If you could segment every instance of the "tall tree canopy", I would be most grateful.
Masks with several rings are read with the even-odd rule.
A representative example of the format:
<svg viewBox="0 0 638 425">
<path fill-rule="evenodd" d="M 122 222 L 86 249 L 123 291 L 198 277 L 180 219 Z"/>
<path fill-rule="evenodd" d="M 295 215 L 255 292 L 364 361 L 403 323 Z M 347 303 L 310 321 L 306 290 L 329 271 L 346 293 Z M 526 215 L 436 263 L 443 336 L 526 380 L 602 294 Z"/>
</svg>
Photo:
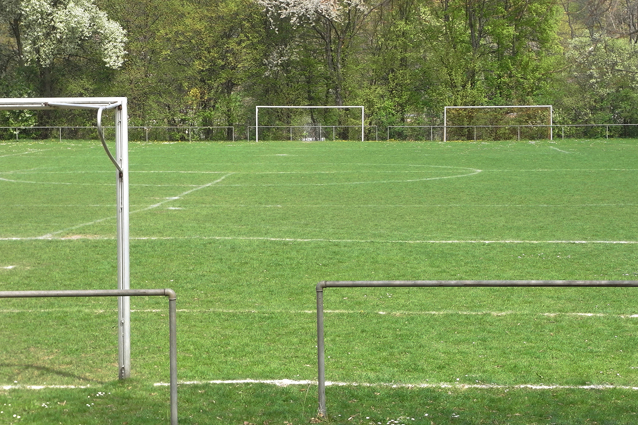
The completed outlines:
<svg viewBox="0 0 638 425">
<path fill-rule="evenodd" d="M 438 124 L 444 105 L 554 104 L 557 120 L 606 120 L 633 121 L 635 45 L 638 39 L 638 0 L 381 0 L 26 0 L 0 0 L 0 92 L 3 96 L 118 95 L 130 97 L 132 122 L 141 125 L 252 125 L 255 104 L 324 105 L 365 104 L 368 123 L 383 127 L 396 124 Z M 310 111 L 312 121 L 320 121 L 332 112 Z"/>
</svg>

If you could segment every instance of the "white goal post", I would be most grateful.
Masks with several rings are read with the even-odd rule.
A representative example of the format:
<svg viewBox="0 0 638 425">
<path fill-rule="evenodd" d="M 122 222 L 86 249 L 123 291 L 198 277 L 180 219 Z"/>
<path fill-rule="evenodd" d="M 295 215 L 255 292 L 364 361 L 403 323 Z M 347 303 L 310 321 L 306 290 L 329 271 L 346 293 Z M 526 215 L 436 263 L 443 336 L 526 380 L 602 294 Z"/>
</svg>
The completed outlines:
<svg viewBox="0 0 638 425">
<path fill-rule="evenodd" d="M 444 116 L 443 141 L 446 142 L 448 138 L 448 127 L 454 127 L 448 125 L 448 110 L 453 109 L 500 109 L 509 110 L 526 108 L 527 109 L 546 109 L 549 111 L 549 115 L 547 124 L 542 124 L 549 128 L 549 139 L 553 140 L 553 105 L 503 105 L 499 106 L 444 106 Z"/>
<path fill-rule="evenodd" d="M 129 193 L 128 148 L 128 126 L 127 97 L 88 97 L 81 98 L 0 98 L 0 110 L 45 110 L 68 109 L 85 109 L 97 111 L 97 130 L 103 146 L 109 158 L 116 168 L 116 184 L 117 210 L 116 214 L 117 228 L 117 270 L 118 290 L 130 290 L 129 229 Z M 121 295 L 118 299 L 118 351 L 119 379 L 125 379 L 130 377 L 130 297 Z M 102 113 L 106 110 L 114 110 L 115 120 L 115 143 L 116 151 L 114 156 L 109 150 L 105 142 L 102 124 Z"/>
<path fill-rule="evenodd" d="M 276 106 L 270 105 L 266 106 L 260 105 L 256 107 L 256 142 L 259 142 L 259 108 L 268 109 L 274 109 L 278 108 L 283 109 L 342 109 L 359 108 L 361 111 L 361 141 L 364 141 L 365 119 L 365 106 L 288 106 Z"/>
</svg>

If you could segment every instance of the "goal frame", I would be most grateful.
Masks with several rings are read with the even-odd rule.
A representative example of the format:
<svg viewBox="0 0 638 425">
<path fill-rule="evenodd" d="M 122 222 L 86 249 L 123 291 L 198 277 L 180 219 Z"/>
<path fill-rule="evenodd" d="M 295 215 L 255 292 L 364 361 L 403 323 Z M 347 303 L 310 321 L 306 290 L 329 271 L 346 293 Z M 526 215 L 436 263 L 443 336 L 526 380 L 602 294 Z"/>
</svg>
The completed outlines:
<svg viewBox="0 0 638 425">
<path fill-rule="evenodd" d="M 82 109 L 93 110 L 97 112 L 97 130 L 103 146 L 109 158 L 116 168 L 116 186 L 117 210 L 116 214 L 117 230 L 117 272 L 118 290 L 130 290 L 129 229 L 129 187 L 128 142 L 128 110 L 126 97 L 77 97 L 65 98 L 0 98 L 0 110 L 51 110 Z M 121 295 L 118 299 L 118 368 L 119 379 L 125 379 L 130 377 L 130 297 Z M 103 111 L 114 109 L 115 121 L 115 155 L 111 154 L 104 140 L 104 133 L 101 121 Z"/>
<path fill-rule="evenodd" d="M 553 140 L 553 105 L 499 105 L 497 106 L 444 106 L 444 111 L 443 142 L 447 142 L 447 130 L 448 126 L 447 121 L 447 115 L 448 109 L 510 109 L 533 108 L 549 108 L 549 120 L 550 140 Z"/>
<path fill-rule="evenodd" d="M 354 106 L 301 106 L 279 105 L 257 105 L 255 111 L 255 118 L 256 142 L 259 142 L 259 108 L 268 109 L 334 109 L 338 109 L 361 108 L 361 140 L 363 143 L 365 136 L 365 107 L 360 105 Z"/>
</svg>

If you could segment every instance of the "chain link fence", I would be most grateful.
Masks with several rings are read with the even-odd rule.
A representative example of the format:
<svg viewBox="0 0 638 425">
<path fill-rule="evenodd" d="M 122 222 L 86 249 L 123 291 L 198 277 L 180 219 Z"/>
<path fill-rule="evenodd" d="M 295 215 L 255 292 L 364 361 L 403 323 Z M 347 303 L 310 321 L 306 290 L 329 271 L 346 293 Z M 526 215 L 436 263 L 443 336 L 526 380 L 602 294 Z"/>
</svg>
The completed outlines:
<svg viewBox="0 0 638 425">
<path fill-rule="evenodd" d="M 365 127 L 365 141 L 385 140 L 390 141 L 454 141 L 537 140 L 577 138 L 591 139 L 604 138 L 638 138 L 638 124 L 555 124 L 551 125 L 467 126 L 417 125 L 391 126 L 385 127 L 385 134 L 375 125 Z M 189 142 L 255 140 L 255 126 L 236 125 L 203 127 L 193 126 L 129 126 L 129 141 L 156 142 L 174 141 Z M 313 141 L 361 140 L 361 126 L 300 126 L 260 126 L 260 140 L 301 141 L 315 142 Z M 93 126 L 59 126 L 55 127 L 0 127 L 0 141 L 57 139 L 62 140 L 92 140 L 97 138 L 97 128 Z M 114 139 L 114 127 L 105 127 L 105 137 Z"/>
</svg>

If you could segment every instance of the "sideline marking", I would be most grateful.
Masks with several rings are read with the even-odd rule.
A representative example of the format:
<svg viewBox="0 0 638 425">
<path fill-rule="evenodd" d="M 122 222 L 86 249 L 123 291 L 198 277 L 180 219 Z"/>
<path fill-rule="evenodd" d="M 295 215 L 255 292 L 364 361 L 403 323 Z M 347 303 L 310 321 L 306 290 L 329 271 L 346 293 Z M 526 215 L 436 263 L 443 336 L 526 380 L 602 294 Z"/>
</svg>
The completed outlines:
<svg viewBox="0 0 638 425">
<path fill-rule="evenodd" d="M 34 385 L 17 385 L 4 385 L 0 386 L 0 389 L 4 390 L 21 389 L 35 390 L 48 389 L 82 389 L 91 388 L 90 385 Z"/>
<path fill-rule="evenodd" d="M 604 390 L 611 389 L 620 389 L 636 391 L 638 387 L 630 386 L 600 385 L 584 385 L 580 386 L 562 385 L 527 384 L 511 385 L 487 384 L 479 384 L 433 383 L 399 384 L 387 383 L 367 383 L 326 381 L 326 386 L 347 386 L 401 388 L 438 388 L 461 389 L 534 389 L 539 390 L 562 389 Z M 282 387 L 294 385 L 317 385 L 317 381 L 313 380 L 289 380 L 291 379 L 269 380 L 241 379 L 243 380 L 222 380 L 200 381 L 185 381 L 179 382 L 179 385 L 192 385 L 215 384 L 221 385 L 236 384 L 267 384 Z M 155 386 L 169 386 L 169 383 L 160 382 L 153 385 Z"/>
<path fill-rule="evenodd" d="M 505 311 L 501 312 L 495 311 L 457 311 L 453 310 L 433 311 L 374 311 L 352 310 L 324 310 L 324 314 L 374 314 L 394 316 L 396 317 L 407 316 L 430 315 L 434 316 L 451 315 L 461 315 L 492 316 L 496 317 L 520 315 L 543 316 L 548 317 L 567 316 L 601 318 L 602 317 L 614 317 L 628 319 L 633 319 L 638 318 L 638 314 L 581 313 L 575 312 L 544 313 L 513 311 Z M 177 309 L 177 313 L 196 314 L 210 313 L 215 314 L 261 314 L 265 315 L 280 314 L 305 314 L 316 315 L 316 310 L 255 310 L 249 309 L 243 310 L 221 309 L 212 308 L 210 309 Z M 116 313 L 118 309 L 89 309 L 67 308 L 56 308 L 52 309 L 0 309 L 0 314 L 33 313 L 70 312 L 80 312 L 94 314 L 107 314 Z M 165 314 L 165 310 L 161 309 L 131 309 L 132 313 L 155 313 Z"/>
<path fill-rule="evenodd" d="M 157 241 L 170 240 L 231 240 L 254 241 L 281 242 L 340 243 L 372 243 L 395 244 L 509 244 L 578 244 L 585 245 L 589 244 L 632 245 L 638 244 L 638 241 L 632 241 L 596 240 L 592 241 L 582 240 L 461 240 L 379 240 L 367 239 L 363 240 L 345 239 L 299 238 L 248 237 L 216 236 L 189 236 L 177 237 L 168 236 L 164 237 L 130 237 L 129 240 Z M 54 235 L 63 232 L 107 220 L 116 217 L 108 217 L 90 223 L 86 223 L 42 236 L 32 237 L 0 237 L 0 241 L 58 240 L 62 241 L 77 240 L 91 240 L 100 241 L 117 239 L 112 236 L 94 236 L 76 235 L 72 237 L 54 237 Z M 132 214 L 154 208 L 153 206 L 129 213 Z"/>
<path fill-rule="evenodd" d="M 459 389 L 522 389 L 543 390 L 566 389 L 595 390 L 605 390 L 616 389 L 638 391 L 638 387 L 632 386 L 600 385 L 584 385 L 580 386 L 560 385 L 526 384 L 513 385 L 483 384 L 429 383 L 404 384 L 382 383 L 366 383 L 331 381 L 326 381 L 326 386 L 378 387 L 395 388 L 436 388 Z M 317 385 L 317 380 L 298 380 L 284 379 L 270 380 L 241 379 L 237 380 L 184 381 L 179 381 L 177 385 L 225 385 L 258 384 L 274 385 L 280 387 L 284 387 L 298 385 L 306 386 Z M 1 390 L 21 390 L 66 389 L 83 389 L 92 388 L 91 385 L 14 385 L 0 385 Z M 161 382 L 152 384 L 156 387 L 170 386 L 169 383 Z"/>
<path fill-rule="evenodd" d="M 319 242 L 342 243 L 390 243 L 413 244 L 638 244 L 638 241 L 608 241 L 550 240 L 546 241 L 528 240 L 374 240 L 370 239 L 366 240 L 342 239 L 304 238 L 281 238 L 259 237 L 225 237 L 219 236 L 201 237 L 195 236 L 193 237 L 144 237 L 130 238 L 137 240 L 186 240 L 190 239 L 213 240 L 239 240 L 297 242 Z"/>
</svg>

